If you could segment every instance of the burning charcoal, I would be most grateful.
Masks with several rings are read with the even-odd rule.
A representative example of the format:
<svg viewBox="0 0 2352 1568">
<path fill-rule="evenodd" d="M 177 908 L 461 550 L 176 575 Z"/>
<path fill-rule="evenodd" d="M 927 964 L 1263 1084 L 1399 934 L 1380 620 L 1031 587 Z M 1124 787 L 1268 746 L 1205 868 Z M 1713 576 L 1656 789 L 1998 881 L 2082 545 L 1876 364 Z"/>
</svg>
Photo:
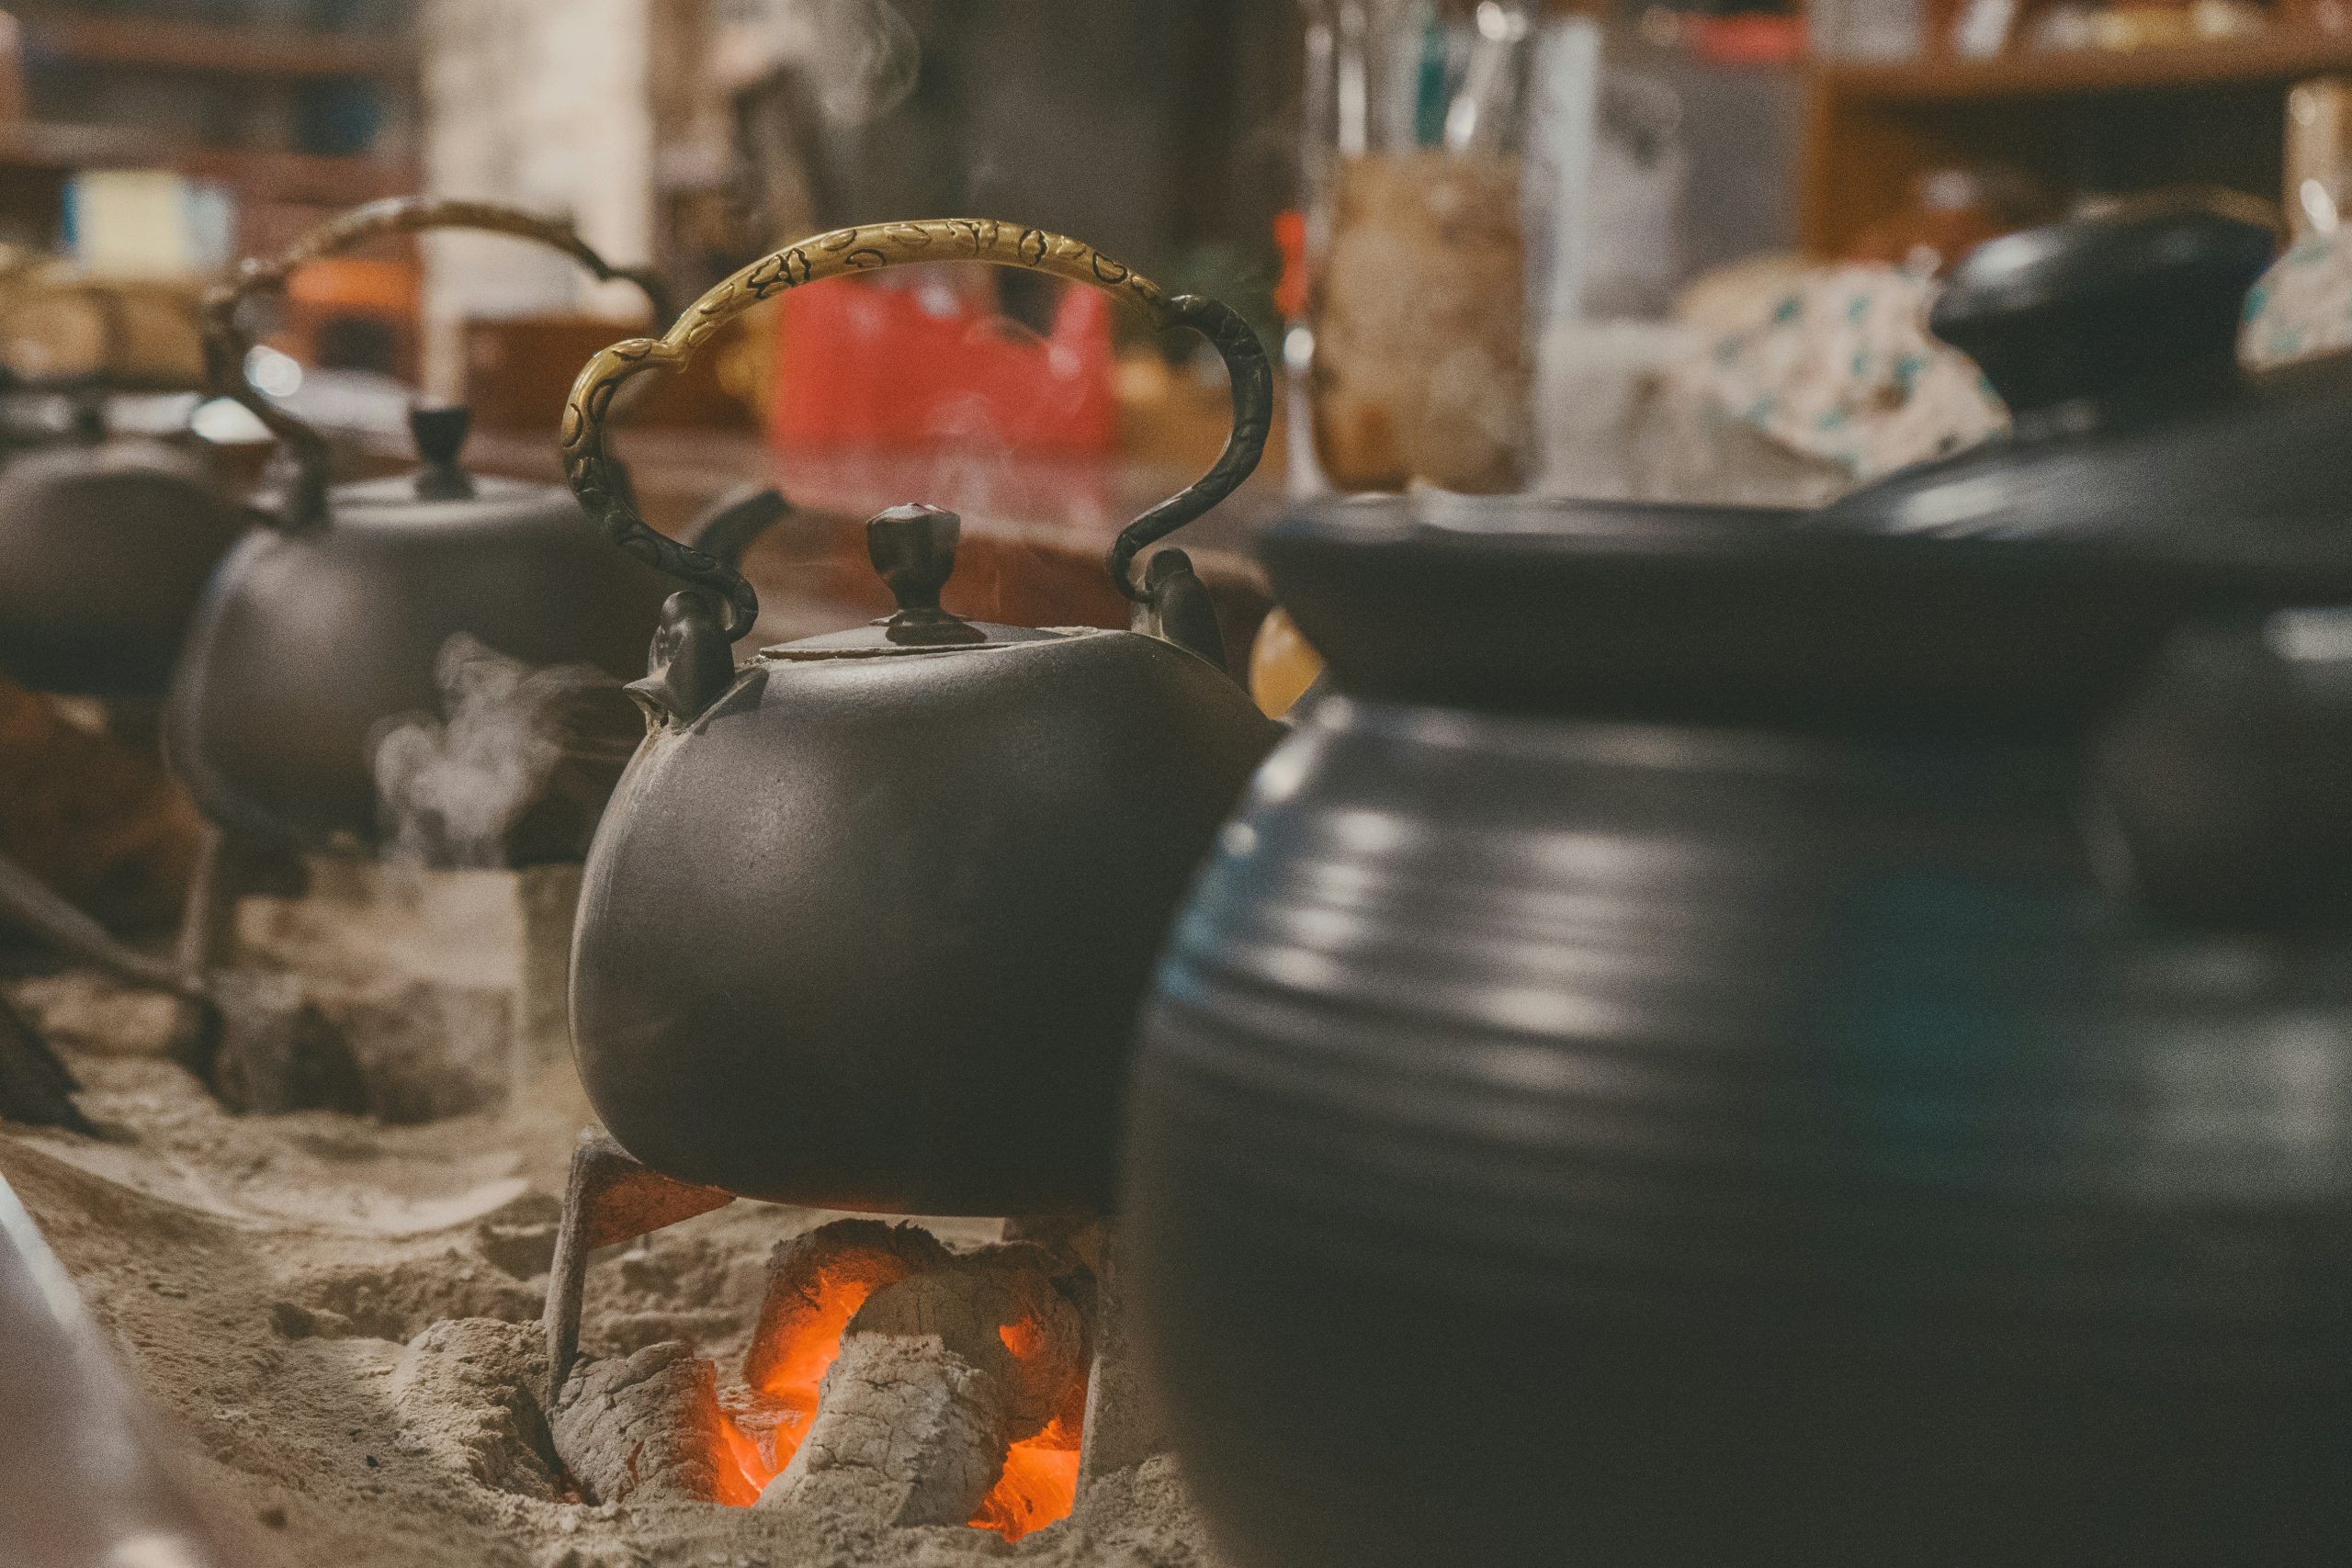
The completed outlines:
<svg viewBox="0 0 2352 1568">
<path fill-rule="evenodd" d="M 0 1118 L 29 1125 L 62 1127 L 86 1134 L 94 1131 L 76 1107 L 72 1097 L 79 1085 L 52 1050 L 12 1006 L 0 999 Z"/>
<path fill-rule="evenodd" d="M 316 1002 L 329 1027 L 339 1036 L 360 1077 L 365 1111 L 391 1124 L 419 1123 L 460 1114 L 497 1102 L 507 1092 L 513 1034 L 511 998 L 503 991 L 415 981 L 350 995 L 317 990 Z"/>
<path fill-rule="evenodd" d="M 833 1223 L 780 1244 L 770 1258 L 767 1288 L 743 1371 L 750 1385 L 782 1397 L 812 1394 L 844 1326 L 873 1292 L 919 1273 L 947 1266 L 952 1257 L 932 1234 L 913 1225 L 893 1226 L 878 1221 L 853 1220 Z"/>
<path fill-rule="evenodd" d="M 562 1390 L 551 1424 L 555 1448 L 571 1476 L 593 1499 L 605 1502 L 688 1500 L 747 1503 L 752 1499 L 745 1478 L 730 1459 L 726 1419 L 717 1399 L 715 1368 L 681 1341 L 650 1347 L 625 1359 L 581 1361 Z"/>
<path fill-rule="evenodd" d="M 209 1083 L 224 1104 L 242 1113 L 269 1114 L 320 1108 L 358 1113 L 366 1108 L 366 1085 L 345 1041 L 294 976 L 250 971 L 221 971 L 210 977 L 210 994 L 217 1010 L 213 1024 L 186 1055 L 187 1065 Z"/>
<path fill-rule="evenodd" d="M 984 1504 L 1003 1466 L 1007 1442 L 994 1379 L 946 1348 L 936 1337 L 851 1334 L 824 1379 L 818 1412 L 792 1461 L 761 1495 L 760 1506 L 804 1508 L 887 1526 L 948 1525 L 967 1523 Z"/>
<path fill-rule="evenodd" d="M 559 1495 L 553 1444 L 544 1414 L 532 1392 L 544 1381 L 544 1348 L 533 1326 L 483 1319 L 439 1322 L 424 1331 L 402 1352 L 392 1378 L 392 1401 L 405 1435 L 438 1461 L 492 1489 L 550 1500 Z"/>
<path fill-rule="evenodd" d="M 1085 1395 L 1086 1331 L 1078 1311 L 1055 1289 L 1040 1268 L 1042 1255 L 1029 1247 L 1001 1247 L 876 1291 L 847 1325 L 852 1337 L 876 1334 L 902 1337 L 935 1337 L 954 1354 L 994 1381 L 1009 1442 L 1034 1438 L 1058 1416 L 1076 1425 Z"/>
</svg>

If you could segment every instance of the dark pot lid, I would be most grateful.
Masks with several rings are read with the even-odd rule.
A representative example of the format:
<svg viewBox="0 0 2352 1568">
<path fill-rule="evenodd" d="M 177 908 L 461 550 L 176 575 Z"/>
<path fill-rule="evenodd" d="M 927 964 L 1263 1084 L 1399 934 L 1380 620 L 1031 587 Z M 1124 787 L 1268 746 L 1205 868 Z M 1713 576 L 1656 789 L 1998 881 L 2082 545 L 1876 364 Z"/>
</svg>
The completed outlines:
<svg viewBox="0 0 2352 1568">
<path fill-rule="evenodd" d="M 567 488 L 472 474 L 462 463 L 462 452 L 470 426 L 470 410 L 456 405 L 421 405 L 411 410 L 410 425 L 420 465 L 413 472 L 340 484 L 330 492 L 330 516 L 338 525 L 462 528 L 499 524 L 550 512 L 567 519 L 577 515 L 578 504 Z"/>
<path fill-rule="evenodd" d="M 1261 539 L 1274 588 L 1345 694 L 1483 710 L 1833 729 L 2067 732 L 2109 703 L 2175 625 L 2193 612 L 2352 602 L 2352 541 L 2342 530 L 2290 527 L 2154 540 L 1956 537 L 1823 529 L 1810 514 L 1762 510 L 1430 496 L 1335 501 L 1293 513 Z"/>
<path fill-rule="evenodd" d="M 1860 490 L 1820 514 L 1825 528 L 1954 536 L 2074 537 L 2185 536 L 2343 516 L 2352 506 L 2352 461 L 2341 435 L 2352 423 L 2352 355 L 2331 355 L 2256 377 L 2240 371 L 2235 348 L 2246 297 L 2274 254 L 2271 231 L 2202 207 L 2174 204 L 2119 210 L 2019 232 L 1982 245 L 1962 262 L 1931 311 L 1929 329 L 1975 359 L 2014 415 L 2013 434 Z"/>
</svg>

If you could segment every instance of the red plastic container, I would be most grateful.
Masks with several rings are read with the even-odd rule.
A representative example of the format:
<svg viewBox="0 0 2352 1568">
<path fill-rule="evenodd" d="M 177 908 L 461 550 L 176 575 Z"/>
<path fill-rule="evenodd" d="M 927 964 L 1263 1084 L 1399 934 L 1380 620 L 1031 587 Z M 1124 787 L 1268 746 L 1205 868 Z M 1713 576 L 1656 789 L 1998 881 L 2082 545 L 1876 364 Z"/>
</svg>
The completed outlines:
<svg viewBox="0 0 2352 1568">
<path fill-rule="evenodd" d="M 781 341 L 769 427 L 772 444 L 787 450 L 856 448 L 933 449 L 979 445 L 1023 453 L 1092 454 L 1116 450 L 1117 423 L 1109 299 L 1091 288 L 1064 288 L 1048 334 L 1042 339 L 995 310 L 992 289 L 975 290 L 945 274 L 914 274 L 909 279 L 847 280 L 787 293 L 778 312 Z"/>
</svg>

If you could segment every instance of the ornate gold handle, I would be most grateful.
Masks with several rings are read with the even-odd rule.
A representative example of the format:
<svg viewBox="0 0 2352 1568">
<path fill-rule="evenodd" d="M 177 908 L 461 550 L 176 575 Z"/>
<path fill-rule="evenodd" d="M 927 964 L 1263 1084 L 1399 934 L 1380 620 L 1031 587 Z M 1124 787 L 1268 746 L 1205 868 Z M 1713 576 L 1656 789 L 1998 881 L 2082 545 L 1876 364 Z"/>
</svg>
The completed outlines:
<svg viewBox="0 0 2352 1568">
<path fill-rule="evenodd" d="M 330 446 L 321 432 L 276 405 L 250 384 L 243 369 L 250 345 L 237 321 L 243 302 L 259 292 L 282 290 L 294 272 L 311 263 L 375 238 L 441 229 L 465 229 L 501 233 L 537 242 L 567 254 L 600 281 L 628 281 L 647 295 L 656 321 L 668 317 L 670 300 L 662 281 L 649 270 L 615 267 L 586 243 L 569 224 L 496 203 L 400 197 L 355 208 L 313 229 L 275 259 L 250 258 L 241 264 L 232 280 L 209 292 L 204 302 L 205 350 L 209 375 L 216 389 L 251 411 L 289 450 L 297 475 L 285 522 L 295 528 L 323 521 L 331 463 Z"/>
<path fill-rule="evenodd" d="M 1197 517 L 1231 493 L 1257 466 L 1272 414 L 1272 375 L 1265 349 L 1247 322 L 1223 303 L 1200 296 L 1170 296 L 1133 270 L 1074 239 L 995 220 L 957 219 L 914 221 L 835 231 L 775 252 L 722 281 L 688 309 L 662 337 L 631 339 L 600 351 L 580 373 L 564 412 L 561 444 L 567 476 L 582 506 L 621 549 L 652 568 L 714 591 L 725 606 L 724 634 L 731 641 L 749 632 L 758 614 L 757 596 L 739 570 L 655 532 L 640 517 L 606 447 L 606 420 L 618 389 L 642 371 L 675 369 L 724 322 L 759 302 L 810 282 L 912 263 L 973 261 L 1036 271 L 1102 288 L 1139 309 L 1159 329 L 1187 327 L 1210 340 L 1226 362 L 1231 383 L 1233 428 L 1221 457 L 1201 480 L 1143 514 L 1124 530 L 1109 554 L 1109 565 L 1118 587 L 1131 599 L 1142 597 L 1129 569 L 1137 552 Z"/>
</svg>

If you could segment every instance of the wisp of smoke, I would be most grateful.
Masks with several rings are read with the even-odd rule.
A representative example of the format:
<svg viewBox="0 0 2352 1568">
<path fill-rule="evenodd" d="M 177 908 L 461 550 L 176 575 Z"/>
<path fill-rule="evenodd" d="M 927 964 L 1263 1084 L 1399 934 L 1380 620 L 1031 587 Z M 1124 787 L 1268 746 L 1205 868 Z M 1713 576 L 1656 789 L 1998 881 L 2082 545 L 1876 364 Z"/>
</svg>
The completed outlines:
<svg viewBox="0 0 2352 1568">
<path fill-rule="evenodd" d="M 814 27 L 816 60 L 821 73 L 820 102 L 827 117 L 843 125 L 862 125 L 889 112 L 910 95 L 916 85 L 922 52 L 914 30 L 888 0 L 803 0 Z"/>
<path fill-rule="evenodd" d="M 613 678 L 586 664 L 535 667 L 499 653 L 463 632 L 446 641 L 435 662 L 444 716 L 418 713 L 386 721 L 374 738 L 373 768 L 389 856 L 439 866 L 495 867 L 505 863 L 507 836 L 540 796 L 555 770 L 576 748 L 571 717 L 584 695 L 615 688 Z"/>
</svg>

